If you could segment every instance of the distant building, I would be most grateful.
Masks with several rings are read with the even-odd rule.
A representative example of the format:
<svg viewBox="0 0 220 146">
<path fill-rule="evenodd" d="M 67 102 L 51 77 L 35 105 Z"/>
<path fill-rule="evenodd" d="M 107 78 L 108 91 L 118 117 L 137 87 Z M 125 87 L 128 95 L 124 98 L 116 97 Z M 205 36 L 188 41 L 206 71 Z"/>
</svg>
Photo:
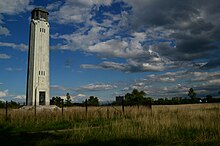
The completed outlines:
<svg viewBox="0 0 220 146">
<path fill-rule="evenodd" d="M 117 96 L 116 99 L 116 103 L 122 104 L 121 103 L 123 102 L 124 98 L 124 96 Z"/>
</svg>

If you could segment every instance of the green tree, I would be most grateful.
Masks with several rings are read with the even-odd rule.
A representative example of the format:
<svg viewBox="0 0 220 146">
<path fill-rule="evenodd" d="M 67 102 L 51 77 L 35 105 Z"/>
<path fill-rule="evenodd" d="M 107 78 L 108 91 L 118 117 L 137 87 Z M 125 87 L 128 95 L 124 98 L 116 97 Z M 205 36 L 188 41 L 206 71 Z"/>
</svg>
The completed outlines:
<svg viewBox="0 0 220 146">
<path fill-rule="evenodd" d="M 182 100 L 182 98 L 180 97 L 173 97 L 171 101 L 172 101 L 172 104 L 180 104 Z"/>
<path fill-rule="evenodd" d="M 13 108 L 19 108 L 20 106 L 20 104 L 16 102 L 11 100 L 8 104 L 8 107 Z"/>
<path fill-rule="evenodd" d="M 52 97 L 51 101 L 50 99 L 50 104 L 53 105 L 55 105 L 61 107 L 62 105 L 62 101 L 61 97 L 55 96 L 57 97 Z"/>
<path fill-rule="evenodd" d="M 213 102 L 213 98 L 212 95 L 207 95 L 206 98 L 207 102 L 209 103 Z"/>
<path fill-rule="evenodd" d="M 165 100 L 163 98 L 159 98 L 157 101 L 157 102 L 159 105 L 163 104 L 161 105 L 165 104 Z"/>
<path fill-rule="evenodd" d="M 129 104 L 143 104 L 143 103 L 145 100 L 144 96 L 147 94 L 143 91 L 138 91 L 137 89 L 133 89 L 132 93 L 127 93 L 125 96 L 125 101 Z"/>
<path fill-rule="evenodd" d="M 193 88 L 190 88 L 188 92 L 188 96 L 190 97 L 192 102 L 194 103 L 198 101 L 197 100 L 196 95 L 197 95 Z"/>
<path fill-rule="evenodd" d="M 0 100 L 0 108 L 4 108 L 5 106 L 5 102 L 4 102 Z"/>
<path fill-rule="evenodd" d="M 66 94 L 66 98 L 65 105 L 67 106 L 71 106 L 72 105 L 71 101 L 71 97 L 69 93 Z"/>
<path fill-rule="evenodd" d="M 88 105 L 97 106 L 99 105 L 99 101 L 98 97 L 92 96 L 91 95 L 87 101 L 87 103 Z"/>
<path fill-rule="evenodd" d="M 153 104 L 154 103 L 154 99 L 152 97 L 148 97 L 144 99 L 143 104 L 147 105 L 145 104 L 149 105 L 147 104 Z"/>
</svg>

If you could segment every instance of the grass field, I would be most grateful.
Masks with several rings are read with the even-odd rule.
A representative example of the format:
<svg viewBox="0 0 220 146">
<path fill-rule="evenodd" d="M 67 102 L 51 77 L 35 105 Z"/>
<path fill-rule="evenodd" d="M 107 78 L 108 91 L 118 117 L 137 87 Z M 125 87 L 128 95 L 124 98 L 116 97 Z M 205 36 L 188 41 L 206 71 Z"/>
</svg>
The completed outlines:
<svg viewBox="0 0 220 146">
<path fill-rule="evenodd" d="M 192 105 L 174 105 L 152 106 L 152 111 L 145 107 L 125 107 L 125 113 L 121 114 L 121 107 L 89 107 L 86 115 L 85 107 L 71 107 L 64 110 L 63 116 L 61 110 L 55 111 L 38 111 L 36 116 L 34 116 L 34 111 L 20 110 L 14 110 L 12 109 L 8 111 L 8 121 L 5 120 L 5 113 L 4 109 L 0 109 L 0 135 L 1 145 L 74 145 L 78 146 L 97 145 L 102 145 L 109 146 L 115 145 L 119 146 L 148 145 L 220 145 L 220 104 L 196 104 Z"/>
</svg>

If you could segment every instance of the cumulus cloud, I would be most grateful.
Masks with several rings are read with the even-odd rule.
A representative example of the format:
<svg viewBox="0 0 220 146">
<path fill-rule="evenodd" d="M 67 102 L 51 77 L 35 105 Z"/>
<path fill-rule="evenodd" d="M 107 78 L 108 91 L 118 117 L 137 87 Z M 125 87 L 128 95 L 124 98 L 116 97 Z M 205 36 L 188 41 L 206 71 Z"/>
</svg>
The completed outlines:
<svg viewBox="0 0 220 146">
<path fill-rule="evenodd" d="M 113 0 L 108 0 L 104 1 L 100 0 L 89 0 L 91 1 L 83 0 L 73 0 L 75 1 L 70 0 L 66 0 L 64 4 L 61 6 L 60 7 L 58 11 L 55 11 L 51 13 L 51 16 L 52 20 L 56 20 L 59 23 L 65 24 L 68 23 L 80 23 L 85 22 L 89 19 L 91 18 L 91 13 L 90 15 L 91 9 L 94 5 L 110 5 L 112 1 Z M 54 7 L 54 5 L 57 5 L 57 3 L 54 3 L 52 7 L 50 4 L 49 8 Z M 58 5 L 60 5 L 59 3 Z"/>
<path fill-rule="evenodd" d="M 82 63 L 81 68 L 86 69 L 110 69 L 122 71 L 126 71 L 126 65 L 122 63 L 118 63 L 105 61 L 103 62 L 98 65 L 87 64 L 83 64 Z"/>
<path fill-rule="evenodd" d="M 93 53 L 99 57 L 116 58 L 123 58 L 126 63 L 116 62 L 111 61 L 98 64 L 83 64 L 81 68 L 110 69 L 114 69 L 127 72 L 162 71 L 175 68 L 192 68 L 196 67 L 200 64 L 202 69 L 210 69 L 219 67 L 219 59 L 220 55 L 218 41 L 219 41 L 220 23 L 216 19 L 220 14 L 217 10 L 219 6 L 218 0 L 202 1 L 199 4 L 196 0 L 180 2 L 173 0 L 164 1 L 160 0 L 139 0 L 135 1 L 131 0 L 125 0 L 120 4 L 117 12 L 105 11 L 101 11 L 101 5 L 107 8 L 120 1 L 74 1 L 68 0 L 57 9 L 59 10 L 53 11 L 55 17 L 51 20 L 55 20 L 60 23 L 76 25 L 78 22 L 84 25 L 77 25 L 78 29 L 69 34 L 53 34 L 51 38 L 63 40 L 63 42 L 51 48 L 74 50 L 81 49 L 86 52 Z"/>
<path fill-rule="evenodd" d="M 30 4 L 31 0 L 10 0 L 4 1 L 5 0 L 1 1 L 0 2 L 0 13 L 12 15 L 13 14 L 17 14 L 21 12 L 24 12 L 29 5 L 29 2 Z"/>
<path fill-rule="evenodd" d="M 52 85 L 49 87 L 53 90 L 55 90 L 66 91 L 70 89 L 59 85 Z"/>
<path fill-rule="evenodd" d="M 85 85 L 84 85 L 77 88 L 65 87 L 64 87 L 60 85 L 51 85 L 51 89 L 57 92 L 57 94 L 63 93 L 64 92 L 65 95 L 67 93 L 65 92 L 73 92 L 73 94 L 71 96 L 72 101 L 79 102 L 80 100 L 80 102 L 86 98 L 90 92 L 109 91 L 116 89 L 117 89 L 118 86 L 114 84 L 97 83 L 93 83 Z M 66 99 L 66 96 L 64 95 L 65 96 L 60 96 L 61 98 Z"/>
<path fill-rule="evenodd" d="M 82 91 L 84 90 L 85 91 L 96 91 L 111 90 L 117 88 L 117 86 L 116 85 L 106 84 L 101 83 L 97 83 L 95 84 L 90 84 L 82 86 L 77 90 Z"/>
<path fill-rule="evenodd" d="M 164 63 L 147 63 L 147 61 L 142 62 L 138 60 L 129 59 L 128 58 L 127 63 L 121 63 L 105 61 L 97 65 L 87 64 L 82 64 L 80 67 L 84 69 L 101 69 L 112 70 L 116 70 L 128 73 L 141 72 L 154 71 L 158 72 L 159 71 L 167 70 L 168 69 L 174 68 L 177 66 L 169 64 L 169 66 Z"/>
<path fill-rule="evenodd" d="M 47 5 L 46 9 L 51 11 L 52 10 L 58 10 L 59 8 L 62 4 L 62 2 L 61 1 L 57 1 L 52 3 L 51 3 Z"/>
<path fill-rule="evenodd" d="M 32 0 L 6 0 L 8 1 L 1 0 L 0 3 L 0 24 L 4 24 L 4 15 L 13 15 L 18 14 L 22 12 L 24 12 L 31 9 L 30 8 L 31 6 L 29 5 L 31 1 Z M 1 25 L 0 26 L 0 35 L 2 35 L 9 36 L 10 34 L 10 30 L 8 28 Z"/>
<path fill-rule="evenodd" d="M 0 54 L 0 59 L 10 59 L 12 57 L 6 54 Z"/>
<path fill-rule="evenodd" d="M 219 2 L 217 0 L 207 1 L 201 1 L 199 4 L 196 0 L 180 2 L 172 0 L 165 1 L 159 0 L 151 0 L 147 1 L 141 0 L 135 1 L 129 0 L 125 0 L 132 6 L 133 14 L 130 18 L 133 26 L 133 28 L 137 29 L 141 27 L 160 28 L 162 32 L 163 32 L 170 28 L 173 32 L 168 35 L 176 40 L 176 48 L 171 48 L 166 46 L 162 46 L 158 47 L 156 51 L 162 55 L 167 56 L 173 60 L 192 60 L 204 58 L 208 59 L 211 61 L 216 58 L 211 58 L 211 54 L 209 52 L 217 49 L 219 47 L 213 44 L 214 42 L 219 41 L 219 37 L 216 35 L 216 31 L 219 30 L 219 21 L 216 21 L 215 16 L 219 16 L 220 12 L 214 10 L 217 10 L 219 6 Z M 146 14 L 152 14 L 150 15 L 144 15 Z"/>
<path fill-rule="evenodd" d="M 80 94 L 74 95 L 72 96 L 71 99 L 73 102 L 82 103 L 80 102 L 86 101 L 84 100 L 88 97 L 84 94 L 78 93 Z"/>
<path fill-rule="evenodd" d="M 5 35 L 6 36 L 10 35 L 10 32 L 7 28 L 0 25 L 0 35 Z"/>
<path fill-rule="evenodd" d="M 3 90 L 5 91 L 0 91 L 0 98 L 2 98 L 8 96 L 8 90 Z"/>
<path fill-rule="evenodd" d="M 219 76 L 220 78 L 220 73 L 219 71 L 215 71 L 209 72 L 199 70 L 197 71 L 193 71 L 181 70 L 179 71 L 173 72 L 169 72 L 157 74 L 150 74 L 146 76 L 143 78 L 137 79 L 133 81 L 126 85 L 122 91 L 130 91 L 136 88 L 136 89 L 145 91 L 147 94 L 147 96 L 151 96 L 155 98 L 173 97 L 177 96 L 188 97 L 187 94 L 189 89 L 192 88 L 197 92 L 198 97 L 203 98 L 207 95 L 219 96 L 218 95 L 218 93 L 220 88 L 220 84 Z"/>
<path fill-rule="evenodd" d="M 153 70 L 162 71 L 160 70 L 166 69 L 166 63 L 163 61 L 169 59 L 163 59 L 166 57 L 162 57 L 156 53 L 152 53 L 153 51 L 149 52 L 151 46 L 143 45 L 147 38 L 146 32 L 141 32 L 131 31 L 130 37 L 123 37 L 119 35 L 123 30 L 127 29 L 129 24 L 125 23 L 129 14 L 125 11 L 124 11 L 116 15 L 109 13 L 102 14 L 108 16 L 103 22 L 97 22 L 95 19 L 86 23 L 91 27 L 88 29 L 82 28 L 78 31 L 71 34 L 62 35 L 58 34 L 51 35 L 53 39 L 61 39 L 66 40 L 67 43 L 64 45 L 57 44 L 59 45 L 52 47 L 54 48 L 75 50 L 78 49 L 82 49 L 87 52 L 92 53 L 96 53 L 98 56 L 111 58 L 115 57 L 122 58 L 126 59 L 128 63 L 124 64 L 109 62 L 104 62 L 100 65 L 82 65 L 82 68 L 99 68 L 114 69 L 117 65 L 117 69 L 122 71 L 129 72 L 133 72 Z M 126 26 L 124 28 L 119 26 Z M 101 40 L 105 38 L 105 41 Z M 113 23 L 117 22 L 116 25 Z M 155 63 L 158 62 L 158 64 Z M 154 66 L 157 65 L 157 67 Z"/>
<path fill-rule="evenodd" d="M 24 69 L 20 68 L 18 68 L 8 67 L 4 69 L 7 71 L 22 71 Z"/>
<path fill-rule="evenodd" d="M 28 46 L 26 44 L 20 43 L 22 44 L 8 43 L 4 42 L 0 42 L 0 46 L 5 47 L 10 47 L 14 49 L 16 49 L 22 51 L 27 51 L 28 50 Z"/>
<path fill-rule="evenodd" d="M 20 102 L 24 102 L 26 99 L 26 95 L 14 95 L 16 96 L 12 96 L 12 100 L 13 100 Z"/>
</svg>

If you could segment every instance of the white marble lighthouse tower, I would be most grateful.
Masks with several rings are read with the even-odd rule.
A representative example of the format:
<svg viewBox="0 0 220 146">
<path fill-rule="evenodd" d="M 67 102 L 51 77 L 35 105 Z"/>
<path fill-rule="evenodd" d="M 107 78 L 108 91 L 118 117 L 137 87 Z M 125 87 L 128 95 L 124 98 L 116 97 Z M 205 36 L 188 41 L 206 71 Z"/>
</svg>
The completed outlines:
<svg viewBox="0 0 220 146">
<path fill-rule="evenodd" d="M 48 17 L 49 13 L 45 10 L 40 8 L 36 8 L 30 13 L 32 14 L 31 18 L 30 27 L 29 46 L 28 57 L 28 67 L 26 97 L 26 104 L 31 106 L 32 105 L 49 105 L 50 103 L 50 88 L 49 77 L 50 79 L 49 70 L 49 26 Z"/>
</svg>

